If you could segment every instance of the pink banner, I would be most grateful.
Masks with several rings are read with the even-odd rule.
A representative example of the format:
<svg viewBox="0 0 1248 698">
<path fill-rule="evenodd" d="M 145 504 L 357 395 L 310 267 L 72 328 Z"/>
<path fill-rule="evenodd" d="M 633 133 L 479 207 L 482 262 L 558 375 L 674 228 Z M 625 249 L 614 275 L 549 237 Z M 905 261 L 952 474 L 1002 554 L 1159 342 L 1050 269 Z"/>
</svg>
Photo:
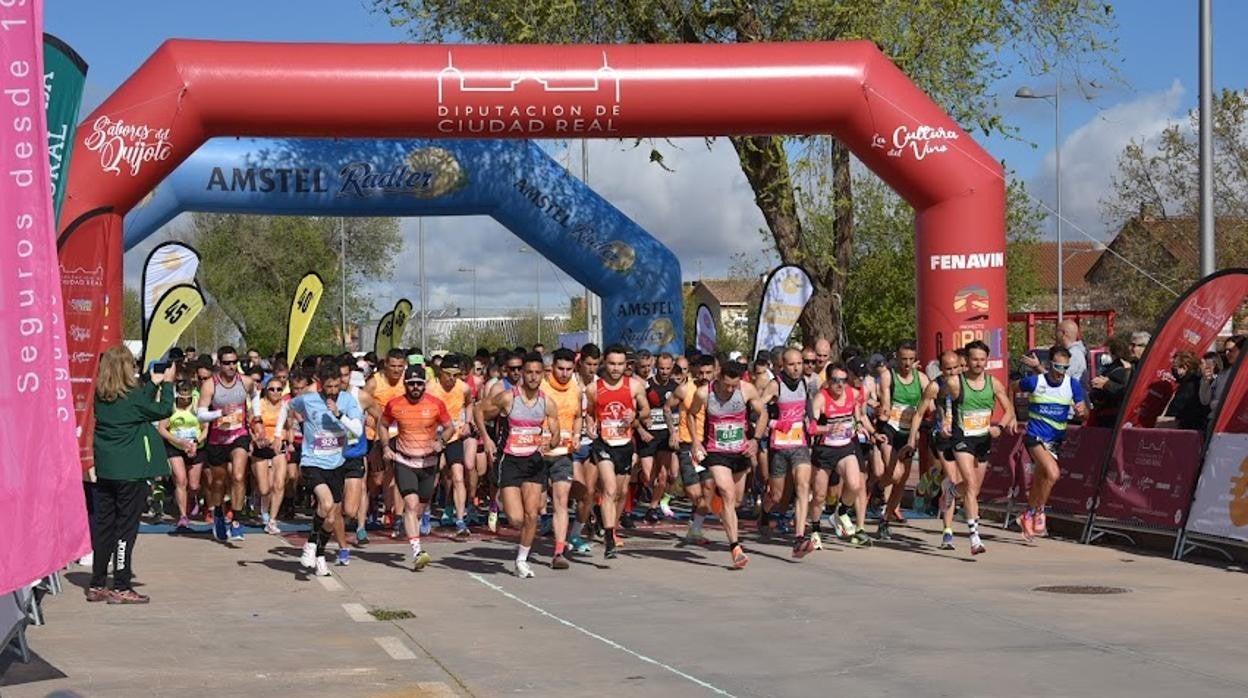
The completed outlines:
<svg viewBox="0 0 1248 698">
<path fill-rule="evenodd" d="M 1121 430 L 1119 443 L 1100 489 L 1100 499 L 1095 513 L 1097 517 L 1137 522 L 1168 530 L 1177 530 L 1182 524 L 1190 505 L 1201 463 L 1203 440 L 1203 432 L 1187 430 L 1128 428 Z"/>
<path fill-rule="evenodd" d="M 1003 434 L 1003 435 L 994 441 L 988 465 L 980 491 L 981 500 L 987 502 L 1004 502 L 1012 495 L 1015 483 L 1020 482 L 1023 434 Z"/>
<path fill-rule="evenodd" d="M 1067 431 L 1059 459 L 1060 478 L 1053 488 L 1049 500 L 1050 505 L 1056 512 L 1085 516 L 1091 512 L 1097 491 L 1097 483 L 1105 456 L 1113 441 L 1113 432 L 1110 428 L 1070 426 Z"/>
<path fill-rule="evenodd" d="M 75 439 L 53 220 L 43 92 L 42 37 L 42 0 L 25 3 L 0 3 L 0 143 L 0 236 L 0 317 L 6 340 L 0 350 L 0 425 L 5 445 L 0 454 L 0 526 L 5 543 L 0 545 L 0 594 L 42 578 L 90 549 Z"/>
</svg>

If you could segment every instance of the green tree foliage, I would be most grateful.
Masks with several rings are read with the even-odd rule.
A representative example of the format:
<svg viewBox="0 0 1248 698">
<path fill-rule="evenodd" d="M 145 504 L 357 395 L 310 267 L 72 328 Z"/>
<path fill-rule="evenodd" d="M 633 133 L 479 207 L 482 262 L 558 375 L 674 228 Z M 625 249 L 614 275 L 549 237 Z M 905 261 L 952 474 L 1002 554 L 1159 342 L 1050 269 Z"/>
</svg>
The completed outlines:
<svg viewBox="0 0 1248 698">
<path fill-rule="evenodd" d="M 1123 227 L 1123 236 L 1112 248 L 1126 260 L 1107 254 L 1101 262 L 1105 273 L 1097 288 L 1109 306 L 1119 310 L 1122 327 L 1151 329 L 1180 294 L 1200 277 L 1197 266 L 1186 262 L 1198 255 L 1199 183 L 1198 110 L 1191 110 L 1185 123 L 1174 123 L 1165 128 L 1155 144 L 1131 141 L 1119 156 L 1111 193 L 1101 203 L 1106 220 Z M 1217 264 L 1219 268 L 1248 266 L 1248 91 L 1225 90 L 1213 96 L 1214 203 Z"/>
<path fill-rule="evenodd" d="M 340 219 L 196 214 L 187 240 L 198 249 L 202 257 L 198 278 L 210 301 L 224 313 L 235 326 L 244 346 L 268 354 L 285 349 L 288 312 L 298 283 L 307 271 L 316 271 L 325 282 L 325 293 L 300 353 L 338 352 L 343 349 L 340 309 L 342 290 L 339 252 L 342 233 L 346 238 L 346 306 L 348 323 L 375 313 L 374 301 L 364 290 L 364 283 L 389 278 L 403 243 L 397 219 L 346 219 L 340 229 Z"/>
<path fill-rule="evenodd" d="M 142 322 L 141 302 L 139 290 L 133 287 L 125 286 L 123 293 L 123 338 L 133 340 L 144 341 Z"/>
<path fill-rule="evenodd" d="M 571 2 L 567 0 L 493 0 L 484 3 L 455 0 L 373 0 L 375 8 L 420 41 L 467 41 L 485 43 L 717 43 L 854 39 L 870 39 L 968 131 L 1014 133 L 999 116 L 993 84 L 1019 67 L 1034 73 L 1045 72 L 1059 59 L 1067 75 L 1104 64 L 1104 52 L 1112 45 L 1103 38 L 1115 23 L 1110 5 L 1096 0 L 777 0 L 765 3 L 740 0 L 621 0 L 614 2 Z M 804 230 L 795 188 L 794 164 L 806 157 L 804 140 L 769 136 L 730 137 L 783 263 L 800 263 L 812 276 L 816 291 L 800 322 L 804 336 L 836 336 L 841 320 L 835 298 L 846 296 L 847 270 L 854 241 L 854 194 L 848 150 L 833 146 L 830 158 L 835 212 L 828 227 Z M 651 159 L 662 165 L 662 155 L 654 150 Z"/>
</svg>

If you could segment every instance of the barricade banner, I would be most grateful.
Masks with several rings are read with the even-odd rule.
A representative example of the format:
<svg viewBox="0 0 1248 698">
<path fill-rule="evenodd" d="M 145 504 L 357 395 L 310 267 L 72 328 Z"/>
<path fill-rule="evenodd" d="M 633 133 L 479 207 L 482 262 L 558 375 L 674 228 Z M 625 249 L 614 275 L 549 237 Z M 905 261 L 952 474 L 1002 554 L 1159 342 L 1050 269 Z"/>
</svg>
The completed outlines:
<svg viewBox="0 0 1248 698">
<path fill-rule="evenodd" d="M 1086 516 L 1092 511 L 1097 491 L 1097 480 L 1100 474 L 1106 451 L 1110 448 L 1113 441 L 1113 432 L 1110 428 L 1069 426 L 1058 461 L 1061 475 L 1050 494 L 1049 503 L 1053 510 L 1059 513 Z"/>
<path fill-rule="evenodd" d="M 1212 436 L 1188 521 L 1188 531 L 1248 542 L 1248 433 L 1219 433 Z"/>
<path fill-rule="evenodd" d="M 1019 481 L 1017 475 L 1021 471 L 1020 467 L 1023 455 L 1023 434 L 1005 433 L 994 441 L 987 468 L 980 491 L 982 501 L 1005 500 L 1013 494 L 1014 484 Z"/>
<path fill-rule="evenodd" d="M 1212 417 L 1214 426 L 1213 433 L 1229 433 L 1244 434 L 1248 433 L 1248 359 L 1241 358 L 1237 365 L 1230 373 L 1230 382 L 1223 393 L 1218 410 Z"/>
<path fill-rule="evenodd" d="M 0 2 L 0 174 L 0 231 L 6 243 L 0 250 L 0 321 L 6 329 L 0 356 L 0 373 L 6 377 L 0 389 L 0 428 L 5 437 L 0 462 L 0 575 L 0 596 L 48 575 L 90 549 L 81 480 L 74 444 L 74 420 L 61 293 L 57 280 L 56 243 L 44 98 L 42 0 L 19 3 Z M 0 621 L 0 638 L 7 637 L 10 622 Z"/>
<path fill-rule="evenodd" d="M 1202 433 L 1190 430 L 1123 428 L 1119 436 L 1120 448 L 1115 449 L 1109 469 L 1099 490 L 1099 502 L 1095 512 L 1096 517 L 1135 522 L 1165 530 L 1178 530 L 1187 514 L 1201 463 Z"/>
<path fill-rule="evenodd" d="M 192 284 L 181 284 L 168 289 L 156 303 L 153 315 L 149 322 L 144 342 L 143 357 L 140 366 L 143 371 L 150 370 L 151 364 L 164 356 L 173 346 L 205 307 L 205 300 L 198 287 Z"/>
</svg>

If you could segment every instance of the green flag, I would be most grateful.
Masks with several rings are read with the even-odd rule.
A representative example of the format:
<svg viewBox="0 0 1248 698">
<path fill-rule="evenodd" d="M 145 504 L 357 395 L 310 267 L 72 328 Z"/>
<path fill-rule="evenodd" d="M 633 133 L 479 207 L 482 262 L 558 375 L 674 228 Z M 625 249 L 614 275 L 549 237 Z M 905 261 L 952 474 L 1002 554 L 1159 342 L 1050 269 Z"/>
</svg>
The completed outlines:
<svg viewBox="0 0 1248 698">
<path fill-rule="evenodd" d="M 54 218 L 58 220 L 62 206 L 81 101 L 88 66 L 84 60 L 68 45 L 53 35 L 44 33 L 44 89 L 47 123 L 51 179 L 54 208 Z"/>
</svg>

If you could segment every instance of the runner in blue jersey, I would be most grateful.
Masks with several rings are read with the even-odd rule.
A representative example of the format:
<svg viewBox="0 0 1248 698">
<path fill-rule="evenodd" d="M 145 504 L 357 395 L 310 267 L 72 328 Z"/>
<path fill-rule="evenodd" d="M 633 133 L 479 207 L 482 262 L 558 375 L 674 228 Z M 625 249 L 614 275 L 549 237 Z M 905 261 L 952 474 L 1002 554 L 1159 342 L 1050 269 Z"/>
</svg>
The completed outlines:
<svg viewBox="0 0 1248 698">
<path fill-rule="evenodd" d="M 1025 377 L 1018 382 L 1018 391 L 1030 394 L 1029 416 L 1025 426 L 1024 444 L 1034 467 L 1033 479 L 1028 495 L 1029 507 L 1019 520 L 1025 538 L 1029 540 L 1046 533 L 1045 506 L 1060 473 L 1058 459 L 1071 411 L 1083 419 L 1087 413 L 1083 386 L 1068 375 L 1071 353 L 1067 348 L 1057 345 L 1050 349 L 1049 371 Z M 1021 423 L 1016 429 L 1024 429 Z"/>
</svg>

